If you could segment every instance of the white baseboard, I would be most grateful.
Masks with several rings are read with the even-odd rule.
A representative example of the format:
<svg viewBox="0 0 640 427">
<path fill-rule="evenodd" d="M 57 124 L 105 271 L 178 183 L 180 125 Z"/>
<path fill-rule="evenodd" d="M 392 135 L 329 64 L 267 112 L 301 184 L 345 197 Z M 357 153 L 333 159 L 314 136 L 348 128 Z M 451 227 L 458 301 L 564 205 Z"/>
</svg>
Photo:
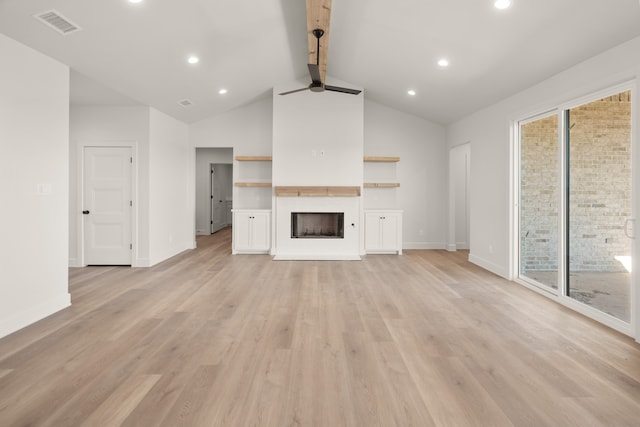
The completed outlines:
<svg viewBox="0 0 640 427">
<path fill-rule="evenodd" d="M 84 266 L 80 264 L 78 259 L 76 258 L 69 258 L 68 262 L 68 266 L 71 268 L 83 267 Z"/>
<path fill-rule="evenodd" d="M 71 305 L 71 295 L 67 293 L 53 299 L 42 303 L 41 303 L 22 312 L 14 315 L 10 318 L 6 319 L 0 319 L 0 338 L 8 335 L 34 323 Z"/>
<path fill-rule="evenodd" d="M 448 244 L 447 247 L 447 251 L 448 251 L 452 252 L 457 250 L 457 245 L 455 244 Z"/>
<path fill-rule="evenodd" d="M 147 258 L 139 258 L 135 259 L 132 265 L 132 267 L 150 267 L 151 265 L 151 261 Z"/>
<path fill-rule="evenodd" d="M 470 262 L 479 266 L 503 278 L 508 279 L 509 277 L 508 271 L 501 267 L 495 264 L 474 255 L 475 254 L 469 254 L 469 260 Z"/>
</svg>

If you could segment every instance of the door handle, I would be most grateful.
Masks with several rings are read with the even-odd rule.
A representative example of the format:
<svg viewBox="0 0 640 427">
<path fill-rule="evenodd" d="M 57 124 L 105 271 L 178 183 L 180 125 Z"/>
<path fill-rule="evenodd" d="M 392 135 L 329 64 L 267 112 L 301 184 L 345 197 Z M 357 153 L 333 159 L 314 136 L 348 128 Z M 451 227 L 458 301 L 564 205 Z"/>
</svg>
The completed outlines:
<svg viewBox="0 0 640 427">
<path fill-rule="evenodd" d="M 631 239 L 635 239 L 635 219 L 628 219 L 625 221 L 624 228 L 624 233 L 627 237 Z M 631 227 L 628 226 L 632 225 L 631 226 Z"/>
<path fill-rule="evenodd" d="M 90 211 L 88 210 L 84 210 L 81 212 L 85 215 L 91 214 L 90 213 Z"/>
</svg>

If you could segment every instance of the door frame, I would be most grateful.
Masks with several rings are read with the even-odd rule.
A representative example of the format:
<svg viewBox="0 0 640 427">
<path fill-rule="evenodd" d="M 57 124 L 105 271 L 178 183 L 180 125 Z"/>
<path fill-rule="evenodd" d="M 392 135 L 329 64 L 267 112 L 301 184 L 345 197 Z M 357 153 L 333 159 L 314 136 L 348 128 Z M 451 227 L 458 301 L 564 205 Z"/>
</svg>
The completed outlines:
<svg viewBox="0 0 640 427">
<path fill-rule="evenodd" d="M 470 250 L 470 237 L 471 233 L 470 226 L 470 173 L 471 151 L 471 141 L 466 141 L 463 143 L 449 148 L 448 157 L 449 155 L 449 209 L 448 213 L 449 219 L 449 235 L 447 247 L 447 251 L 455 251 L 459 249 L 466 250 Z M 456 214 L 457 216 L 456 202 L 458 194 L 456 190 L 456 174 L 454 158 L 454 151 L 465 150 L 467 155 L 465 158 L 465 167 L 464 171 L 465 177 L 465 221 L 466 241 L 461 247 L 456 239 L 457 229 Z"/>
<path fill-rule="evenodd" d="M 567 215 L 566 194 L 567 173 L 566 156 L 565 111 L 572 108 L 629 90 L 632 98 L 631 113 L 632 186 L 632 194 L 637 194 L 640 190 L 640 149 L 638 135 L 639 126 L 637 86 L 635 80 L 613 85 L 547 108 L 521 115 L 511 120 L 510 169 L 510 254 L 510 279 L 571 309 L 631 337 L 640 343 L 640 291 L 638 282 L 640 263 L 637 258 L 640 254 L 639 234 L 637 230 L 638 218 L 640 211 L 640 197 L 635 197 L 632 201 L 632 216 L 636 221 L 634 225 L 634 233 L 636 237 L 632 244 L 632 254 L 633 266 L 631 275 L 630 306 L 630 322 L 626 323 L 597 309 L 581 303 L 566 295 L 566 270 L 564 255 L 567 251 L 566 228 L 565 219 Z M 558 114 L 559 131 L 558 140 L 559 160 L 559 192 L 558 227 L 559 239 L 558 258 L 558 272 L 560 279 L 557 290 L 540 287 L 520 277 L 519 261 L 520 253 L 519 233 L 520 141 L 520 125 L 554 114 Z"/>
<path fill-rule="evenodd" d="M 84 152 L 86 147 L 111 148 L 115 148 L 119 147 L 131 149 L 132 160 L 131 169 L 131 197 L 132 201 L 131 220 L 131 240 L 132 246 L 131 267 L 137 267 L 146 266 L 145 262 L 140 262 L 139 251 L 138 224 L 138 185 L 137 172 L 138 146 L 137 141 L 116 141 L 109 140 L 105 141 L 80 141 L 77 145 L 77 174 L 76 199 L 77 201 L 75 209 L 76 225 L 76 241 L 78 266 L 83 267 L 87 266 L 85 254 L 85 250 L 84 221 L 82 213 L 84 202 Z"/>
</svg>

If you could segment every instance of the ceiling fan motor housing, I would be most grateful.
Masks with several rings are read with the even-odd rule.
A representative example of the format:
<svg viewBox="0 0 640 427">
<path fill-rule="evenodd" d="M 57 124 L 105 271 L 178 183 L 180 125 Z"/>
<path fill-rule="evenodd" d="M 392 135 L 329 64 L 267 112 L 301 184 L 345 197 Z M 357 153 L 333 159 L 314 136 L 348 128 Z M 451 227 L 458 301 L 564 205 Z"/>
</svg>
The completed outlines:
<svg viewBox="0 0 640 427">
<path fill-rule="evenodd" d="M 323 92 L 324 90 L 324 85 L 320 82 L 316 81 L 314 81 L 309 85 L 309 89 L 313 92 Z"/>
</svg>

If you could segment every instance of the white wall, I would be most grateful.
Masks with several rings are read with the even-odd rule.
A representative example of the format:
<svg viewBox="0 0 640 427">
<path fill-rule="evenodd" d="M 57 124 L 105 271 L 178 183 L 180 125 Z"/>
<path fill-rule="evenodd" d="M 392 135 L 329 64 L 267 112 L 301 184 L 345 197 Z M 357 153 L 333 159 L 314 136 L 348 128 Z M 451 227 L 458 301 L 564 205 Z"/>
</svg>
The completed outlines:
<svg viewBox="0 0 640 427">
<path fill-rule="evenodd" d="M 526 115 L 544 111 L 561 103 L 622 82 L 633 80 L 640 74 L 640 38 L 636 38 L 573 67 L 531 88 L 475 113 L 448 126 L 447 137 L 450 147 L 471 141 L 471 179 L 470 260 L 504 277 L 510 277 L 510 186 L 510 122 Z M 640 109 L 636 108 L 634 118 L 638 124 Z"/>
<path fill-rule="evenodd" d="M 364 121 L 363 106 L 364 94 L 352 95 L 327 91 L 319 93 L 304 91 L 284 96 L 276 95 L 288 88 L 275 87 L 273 92 L 273 186 L 358 186 L 362 185 L 363 167 L 363 137 Z M 348 87 L 355 86 L 341 82 L 336 85 Z"/>
<path fill-rule="evenodd" d="M 244 155 L 272 155 L 273 106 L 272 99 L 270 97 L 242 107 L 232 110 L 224 114 L 195 123 L 190 126 L 189 135 L 191 150 L 191 175 L 192 189 L 195 189 L 195 149 L 199 147 L 222 147 L 233 148 L 233 156 Z M 234 209 L 251 208 L 271 209 L 271 188 L 242 188 L 233 186 L 233 205 Z M 234 159 L 233 166 L 234 183 L 239 181 L 246 168 Z M 195 190 L 193 190 L 193 198 L 192 205 L 195 206 Z M 258 167 L 270 167 L 268 164 Z M 194 234 L 196 229 L 194 220 Z"/>
<path fill-rule="evenodd" d="M 68 193 L 69 81 L 69 68 L 0 34 L 0 191 L 3 207 L 0 211 L 0 325 L 0 338 L 70 305 L 67 259 L 68 247 Z"/>
<path fill-rule="evenodd" d="M 87 106 L 72 106 L 70 117 L 70 206 L 69 224 L 70 230 L 69 262 L 70 266 L 81 266 L 81 244 L 80 240 L 82 223 L 81 189 L 81 176 L 82 146 L 132 146 L 134 155 L 134 186 L 133 197 L 134 201 L 133 238 L 133 258 L 132 262 L 134 266 L 150 266 L 149 194 L 150 188 L 149 152 L 150 128 L 150 111 L 149 107 Z"/>
<path fill-rule="evenodd" d="M 188 175 L 189 167 L 188 125 L 156 110 L 151 107 L 149 126 L 150 130 L 149 145 L 149 206 L 150 264 L 151 266 L 192 247 L 193 236 L 192 217 L 193 207 L 189 205 L 191 199 L 190 194 L 193 190 L 189 185 Z"/>
<path fill-rule="evenodd" d="M 368 156 L 400 156 L 400 162 L 389 164 L 367 164 L 365 168 L 396 168 L 395 175 L 401 187 L 390 189 L 365 189 L 363 193 L 365 209 L 374 208 L 404 209 L 403 222 L 403 247 L 409 249 L 444 249 L 446 240 L 447 208 L 447 157 L 448 153 L 444 126 L 395 110 L 366 99 L 364 109 L 364 154 Z M 381 175 L 388 173 L 380 170 Z"/>
</svg>

